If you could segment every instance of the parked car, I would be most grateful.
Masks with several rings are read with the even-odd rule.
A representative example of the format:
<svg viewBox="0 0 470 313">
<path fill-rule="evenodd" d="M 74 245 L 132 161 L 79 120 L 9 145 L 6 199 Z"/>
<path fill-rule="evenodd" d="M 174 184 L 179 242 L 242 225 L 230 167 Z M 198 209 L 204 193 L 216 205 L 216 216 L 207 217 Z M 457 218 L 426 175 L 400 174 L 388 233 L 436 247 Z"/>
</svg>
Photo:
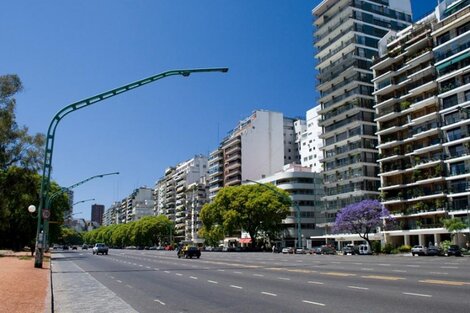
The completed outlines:
<svg viewBox="0 0 470 313">
<path fill-rule="evenodd" d="M 365 244 L 361 244 L 360 246 L 359 244 L 358 250 L 360 255 L 372 255 L 372 251 L 369 245 Z"/>
<path fill-rule="evenodd" d="M 418 255 L 419 256 L 423 256 L 427 254 L 427 248 L 425 246 L 421 245 L 414 245 L 411 250 L 412 256 Z"/>
<path fill-rule="evenodd" d="M 444 253 L 445 256 L 462 256 L 462 254 L 459 246 L 457 245 L 450 245 Z"/>
<path fill-rule="evenodd" d="M 307 254 L 307 250 L 302 248 L 296 248 L 295 250 L 295 254 Z"/>
<path fill-rule="evenodd" d="M 336 250 L 333 246 L 329 245 L 324 245 L 322 246 L 321 247 L 321 254 L 326 255 L 335 255 L 337 254 Z"/>
<path fill-rule="evenodd" d="M 104 254 L 108 255 L 108 247 L 103 243 L 96 243 L 94 247 L 93 248 L 93 255 L 96 254 L 98 254 L 97 255 L 101 253 L 103 256 Z"/>
<path fill-rule="evenodd" d="M 355 255 L 359 253 L 358 249 L 356 249 L 356 247 L 352 245 L 346 245 L 348 246 L 343 247 L 343 255 Z"/>
<path fill-rule="evenodd" d="M 316 246 L 318 247 L 313 247 L 310 249 L 310 253 L 313 254 L 321 254 L 321 246 Z"/>
<path fill-rule="evenodd" d="M 286 247 L 282 249 L 282 253 L 285 254 L 293 254 L 294 252 L 294 248 L 292 247 Z"/>
<path fill-rule="evenodd" d="M 64 245 L 62 248 L 62 250 L 69 250 L 69 249 L 68 245 Z"/>
<path fill-rule="evenodd" d="M 431 256 L 442 255 L 442 250 L 435 246 L 429 246 L 426 250 L 426 255 Z"/>
<path fill-rule="evenodd" d="M 72 250 L 77 250 L 77 246 L 73 245 L 75 246 L 72 246 Z"/>
</svg>

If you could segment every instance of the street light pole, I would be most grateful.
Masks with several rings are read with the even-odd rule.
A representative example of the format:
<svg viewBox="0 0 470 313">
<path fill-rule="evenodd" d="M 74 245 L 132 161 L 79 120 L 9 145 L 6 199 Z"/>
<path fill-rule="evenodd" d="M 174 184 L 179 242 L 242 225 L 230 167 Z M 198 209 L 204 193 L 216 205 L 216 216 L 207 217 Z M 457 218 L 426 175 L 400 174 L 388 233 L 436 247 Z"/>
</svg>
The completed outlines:
<svg viewBox="0 0 470 313">
<path fill-rule="evenodd" d="M 41 222 L 42 214 L 42 210 L 46 206 L 50 184 L 50 179 L 52 167 L 52 159 L 55 134 L 56 129 L 60 121 L 67 115 L 78 110 L 96 103 L 118 95 L 164 78 L 178 75 L 186 77 L 193 73 L 216 72 L 220 72 L 224 73 L 228 72 L 228 68 L 203 68 L 201 69 L 190 69 L 172 70 L 148 77 L 140 80 L 99 94 L 79 101 L 71 104 L 63 108 L 55 115 L 50 123 L 47 134 L 41 183 L 40 198 L 38 210 L 38 217 L 36 243 L 36 249 L 35 268 L 42 268 L 43 250 L 45 244 Z"/>
<path fill-rule="evenodd" d="M 297 203 L 290 198 L 289 199 L 292 203 L 296 211 L 296 215 L 297 233 L 297 246 L 298 248 L 302 248 L 302 238 L 301 223 L 300 212 L 300 208 Z M 266 184 L 251 180 L 247 179 L 245 181 L 257 184 L 269 189 L 273 191 L 280 196 L 284 198 L 286 198 L 286 196 L 270 186 Z"/>
</svg>

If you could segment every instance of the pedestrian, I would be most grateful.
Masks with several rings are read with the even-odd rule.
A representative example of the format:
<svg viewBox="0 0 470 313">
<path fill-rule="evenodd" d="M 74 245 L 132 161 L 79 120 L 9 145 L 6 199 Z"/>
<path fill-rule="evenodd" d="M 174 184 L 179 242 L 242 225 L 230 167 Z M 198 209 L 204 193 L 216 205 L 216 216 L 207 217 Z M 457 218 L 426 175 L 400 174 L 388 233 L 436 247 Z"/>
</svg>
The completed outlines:
<svg viewBox="0 0 470 313">
<path fill-rule="evenodd" d="M 275 253 L 276 251 L 276 247 L 274 244 L 272 247 L 272 253 Z"/>
</svg>

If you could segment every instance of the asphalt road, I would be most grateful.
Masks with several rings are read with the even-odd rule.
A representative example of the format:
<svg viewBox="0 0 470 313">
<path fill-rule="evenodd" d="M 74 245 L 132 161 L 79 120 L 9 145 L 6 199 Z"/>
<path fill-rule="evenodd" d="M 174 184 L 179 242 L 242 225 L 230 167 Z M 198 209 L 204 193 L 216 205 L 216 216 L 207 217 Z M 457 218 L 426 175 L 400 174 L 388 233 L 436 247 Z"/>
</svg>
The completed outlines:
<svg viewBox="0 0 470 313">
<path fill-rule="evenodd" d="M 228 312 L 232 313 L 275 312 L 400 312 L 404 313 L 435 312 L 470 313 L 470 257 L 355 256 L 288 255 L 265 253 L 239 253 L 203 252 L 200 259 L 178 259 L 175 251 L 115 250 L 110 250 L 109 255 L 92 255 L 90 250 L 64 253 L 65 258 L 71 258 L 76 265 L 112 291 L 138 312 Z"/>
</svg>

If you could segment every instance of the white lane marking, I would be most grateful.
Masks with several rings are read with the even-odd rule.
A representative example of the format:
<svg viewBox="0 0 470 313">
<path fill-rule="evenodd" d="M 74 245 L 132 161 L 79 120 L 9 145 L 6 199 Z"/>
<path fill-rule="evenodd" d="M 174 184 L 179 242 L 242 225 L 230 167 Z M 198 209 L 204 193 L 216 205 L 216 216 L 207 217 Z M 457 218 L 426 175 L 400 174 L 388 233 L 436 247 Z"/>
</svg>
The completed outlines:
<svg viewBox="0 0 470 313">
<path fill-rule="evenodd" d="M 401 294 L 408 295 L 423 297 L 432 297 L 432 295 L 422 294 L 412 293 L 408 293 L 404 292 Z"/>
<path fill-rule="evenodd" d="M 370 289 L 365 287 L 351 286 L 346 286 L 349 288 L 354 289 L 364 290 L 368 290 Z"/>
<path fill-rule="evenodd" d="M 218 284 L 218 282 L 216 281 L 208 280 L 209 283 Z"/>
<path fill-rule="evenodd" d="M 110 276 L 111 280 L 112 279 L 116 278 L 114 276 Z"/>
<path fill-rule="evenodd" d="M 139 265 L 139 267 L 143 267 L 143 265 Z"/>
<path fill-rule="evenodd" d="M 310 304 L 312 304 L 320 306 L 325 306 L 325 304 L 311 301 L 303 300 L 302 301 L 302 302 Z"/>
<path fill-rule="evenodd" d="M 230 285 L 230 287 L 238 289 L 243 289 L 243 287 L 234 285 Z"/>
<path fill-rule="evenodd" d="M 130 285 L 126 284 L 127 287 L 132 288 L 134 288 Z"/>
<path fill-rule="evenodd" d="M 290 278 L 278 277 L 278 279 L 283 280 L 288 280 L 286 281 L 290 280 Z"/>
<path fill-rule="evenodd" d="M 405 273 L 408 271 L 404 270 L 391 270 L 394 272 Z"/>
<path fill-rule="evenodd" d="M 195 280 L 199 278 L 192 276 L 190 276 L 191 279 L 195 279 Z"/>
<path fill-rule="evenodd" d="M 368 271 L 372 271 L 375 269 L 371 268 L 361 268 L 361 270 Z"/>
<path fill-rule="evenodd" d="M 441 275 L 448 275 L 448 273 L 444 272 L 430 272 L 430 274 Z"/>
<path fill-rule="evenodd" d="M 261 292 L 261 294 L 272 296 L 277 296 L 277 294 L 266 292 Z"/>
<path fill-rule="evenodd" d="M 120 280 L 115 280 L 119 283 L 122 283 L 122 281 Z"/>
<path fill-rule="evenodd" d="M 176 273 L 177 276 L 182 276 L 184 275 L 180 273 Z"/>
<path fill-rule="evenodd" d="M 242 274 L 242 272 L 236 271 L 235 271 L 232 273 L 238 274 Z"/>
<path fill-rule="evenodd" d="M 376 265 L 385 266 L 391 266 L 391 264 L 378 264 Z"/>
<path fill-rule="evenodd" d="M 363 263 L 354 263 L 352 264 L 359 265 L 363 265 Z"/>
<path fill-rule="evenodd" d="M 223 272 L 226 270 L 220 269 L 218 269 L 218 271 Z"/>
<path fill-rule="evenodd" d="M 458 269 L 458 267 L 454 266 L 442 266 L 439 268 L 446 269 Z"/>
<path fill-rule="evenodd" d="M 170 273 L 170 271 L 163 271 L 166 273 Z"/>
<path fill-rule="evenodd" d="M 309 284 L 314 284 L 321 285 L 325 284 L 323 282 L 313 281 L 308 281 Z"/>
<path fill-rule="evenodd" d="M 253 274 L 253 276 L 262 277 L 264 277 L 264 275 L 260 274 Z"/>
<path fill-rule="evenodd" d="M 154 268 L 154 270 L 159 271 L 159 268 Z"/>
<path fill-rule="evenodd" d="M 419 265 L 404 265 L 408 267 L 418 268 L 421 266 Z"/>
<path fill-rule="evenodd" d="M 152 267 L 146 266 L 147 269 L 150 269 Z"/>
<path fill-rule="evenodd" d="M 160 304 L 165 306 L 166 304 L 163 302 L 157 299 L 156 299 L 153 301 L 160 303 Z"/>
</svg>

